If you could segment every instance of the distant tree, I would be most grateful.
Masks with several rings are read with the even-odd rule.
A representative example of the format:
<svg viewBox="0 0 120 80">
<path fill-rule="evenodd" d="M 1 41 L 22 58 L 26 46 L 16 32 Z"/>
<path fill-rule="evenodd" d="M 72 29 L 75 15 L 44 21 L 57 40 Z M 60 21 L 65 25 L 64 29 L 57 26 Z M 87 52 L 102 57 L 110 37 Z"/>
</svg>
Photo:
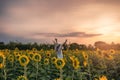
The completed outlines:
<svg viewBox="0 0 120 80">
<path fill-rule="evenodd" d="M 75 43 L 70 44 L 70 47 L 68 48 L 72 49 L 70 50 L 79 49 L 79 44 Z"/>
<path fill-rule="evenodd" d="M 5 46 L 4 42 L 0 42 L 0 48 L 3 49 L 5 48 Z"/>
<path fill-rule="evenodd" d="M 4 45 L 4 42 L 0 42 L 0 45 Z"/>
<path fill-rule="evenodd" d="M 96 48 L 103 49 L 104 50 L 109 49 L 109 45 L 106 43 L 102 41 L 98 41 L 94 43 L 94 45 Z"/>
<path fill-rule="evenodd" d="M 24 44 L 20 42 L 17 41 L 17 42 L 10 41 L 9 43 L 5 44 L 4 42 L 0 42 L 0 49 L 8 49 L 15 50 L 13 49 L 18 48 L 20 50 L 25 50 L 29 49 L 32 50 L 30 49 L 35 48 L 39 50 L 44 49 L 42 50 L 47 50 L 54 49 L 54 44 L 43 43 L 39 44 L 36 42 L 32 43 L 34 44 L 30 43 Z M 120 50 L 120 44 L 118 44 L 120 43 L 116 44 L 113 42 L 110 44 L 107 43 L 102 41 L 98 41 L 94 43 L 95 48 L 103 49 L 104 50 L 111 49 Z M 75 43 L 68 43 L 70 44 L 63 45 L 64 49 L 65 50 L 69 50 L 67 49 L 73 50 L 77 49 L 82 50 L 94 50 L 94 47 L 91 45 L 85 46 L 87 45 Z"/>
<path fill-rule="evenodd" d="M 89 50 L 94 50 L 94 48 L 90 43 L 87 48 Z"/>
</svg>

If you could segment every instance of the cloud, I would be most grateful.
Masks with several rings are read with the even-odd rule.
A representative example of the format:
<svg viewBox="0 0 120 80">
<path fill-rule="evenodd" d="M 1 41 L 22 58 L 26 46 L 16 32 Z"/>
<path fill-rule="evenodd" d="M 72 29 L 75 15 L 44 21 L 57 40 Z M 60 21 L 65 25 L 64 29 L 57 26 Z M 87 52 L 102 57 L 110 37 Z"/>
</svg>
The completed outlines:
<svg viewBox="0 0 120 80">
<path fill-rule="evenodd" d="M 4 42 L 7 43 L 11 41 L 17 42 L 28 43 L 35 43 L 33 42 L 42 43 L 50 42 L 50 40 L 47 41 L 47 40 L 43 38 L 35 39 L 31 38 L 33 39 L 29 38 L 17 37 L 13 36 L 0 32 L 0 42 Z M 52 41 L 52 40 L 51 39 L 51 41 Z"/>
<path fill-rule="evenodd" d="M 14 37 L 6 34 L 5 33 L 1 33 L 0 31 L 0 42 L 3 41 L 3 42 L 16 41 L 16 40 L 23 41 L 23 39 L 18 37 Z"/>
<path fill-rule="evenodd" d="M 103 34 L 88 34 L 84 32 L 73 32 L 69 33 L 66 33 L 62 34 L 58 33 L 36 33 L 32 35 L 37 36 L 50 37 L 87 37 L 85 38 L 90 37 L 101 36 Z"/>
<path fill-rule="evenodd" d="M 0 5 L 1 3 L 0 8 L 1 12 L 5 12 L 3 14 L 5 14 L 6 13 L 8 16 L 7 12 L 5 11 L 9 10 L 14 9 L 18 10 L 15 12 L 18 13 L 16 12 L 20 13 L 18 12 L 23 11 L 23 13 L 28 13 L 26 12 L 30 13 L 26 15 L 32 14 L 33 16 L 35 11 L 36 14 L 35 15 L 38 13 L 39 16 L 43 16 L 55 14 L 59 12 L 66 12 L 70 10 L 71 12 L 71 10 L 76 8 L 80 8 L 80 11 L 83 7 L 84 6 L 91 4 L 93 5 L 104 4 L 108 6 L 108 4 L 112 5 L 119 6 L 119 4 L 120 0 L 96 0 L 98 1 L 92 0 L 2 0 L 2 1 L 0 0 Z"/>
</svg>

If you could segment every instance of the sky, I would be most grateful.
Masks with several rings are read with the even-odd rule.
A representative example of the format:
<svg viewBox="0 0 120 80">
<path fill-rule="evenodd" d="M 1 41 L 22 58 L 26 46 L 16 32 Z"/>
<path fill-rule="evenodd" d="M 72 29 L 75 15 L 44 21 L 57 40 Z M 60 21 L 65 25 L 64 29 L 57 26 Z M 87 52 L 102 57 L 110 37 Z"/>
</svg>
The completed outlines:
<svg viewBox="0 0 120 80">
<path fill-rule="evenodd" d="M 94 42 L 99 41 L 104 41 L 108 43 L 115 42 L 115 43 L 119 43 L 120 39 L 120 0 L 0 0 L 0 41 L 9 42 L 9 41 L 28 42 L 48 43 L 52 43 L 52 42 L 56 37 L 58 39 L 61 44 L 66 38 L 70 43 L 77 42 L 75 43 L 88 44 L 94 44 Z"/>
</svg>

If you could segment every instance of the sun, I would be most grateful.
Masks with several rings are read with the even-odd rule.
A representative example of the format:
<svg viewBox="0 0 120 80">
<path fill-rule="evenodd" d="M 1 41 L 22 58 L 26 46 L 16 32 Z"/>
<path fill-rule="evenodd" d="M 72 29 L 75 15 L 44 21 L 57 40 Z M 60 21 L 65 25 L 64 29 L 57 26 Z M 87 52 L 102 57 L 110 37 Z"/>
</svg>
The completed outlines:
<svg viewBox="0 0 120 80">
<path fill-rule="evenodd" d="M 97 26 L 100 26 L 97 28 L 97 32 L 98 32 L 105 35 L 110 34 L 113 32 L 114 28 L 114 19 L 111 17 L 107 16 L 104 16 L 100 17 L 97 21 Z"/>
<path fill-rule="evenodd" d="M 108 35 L 111 34 L 113 29 L 111 28 L 113 27 L 104 27 L 106 26 L 100 28 L 99 27 L 98 32 L 104 35 Z"/>
</svg>

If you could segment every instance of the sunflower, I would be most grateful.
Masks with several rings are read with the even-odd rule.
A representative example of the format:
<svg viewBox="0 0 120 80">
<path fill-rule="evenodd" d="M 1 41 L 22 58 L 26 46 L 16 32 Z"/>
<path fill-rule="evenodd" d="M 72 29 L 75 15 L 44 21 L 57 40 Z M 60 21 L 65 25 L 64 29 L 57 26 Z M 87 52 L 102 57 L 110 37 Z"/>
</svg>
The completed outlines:
<svg viewBox="0 0 120 80">
<path fill-rule="evenodd" d="M 54 57 L 51 59 L 53 64 L 54 62 L 55 64 L 55 62 L 57 58 L 55 57 Z"/>
<path fill-rule="evenodd" d="M 32 51 L 35 52 L 38 50 L 36 48 L 32 48 Z"/>
<path fill-rule="evenodd" d="M 23 66 L 27 66 L 29 62 L 29 58 L 25 55 L 21 55 L 19 58 L 20 65 Z"/>
<path fill-rule="evenodd" d="M 99 52 L 101 50 L 98 48 L 96 48 L 96 51 Z"/>
<path fill-rule="evenodd" d="M 0 63 L 0 69 L 3 68 L 3 65 L 4 64 Z"/>
<path fill-rule="evenodd" d="M 29 52 L 28 55 L 28 56 L 32 61 L 33 59 L 34 53 L 33 52 Z"/>
<path fill-rule="evenodd" d="M 0 54 L 0 68 L 2 68 L 4 64 L 5 60 L 5 57 L 1 51 Z"/>
<path fill-rule="evenodd" d="M 28 80 L 26 76 L 18 76 L 17 80 Z"/>
<path fill-rule="evenodd" d="M 74 69 L 78 69 L 80 67 L 79 64 L 80 64 L 78 58 L 75 58 L 73 62 L 73 65 Z"/>
<path fill-rule="evenodd" d="M 3 54 L 4 56 L 4 53 L 1 49 L 0 54 Z"/>
<path fill-rule="evenodd" d="M 79 50 L 77 49 L 74 51 L 79 52 Z"/>
<path fill-rule="evenodd" d="M 20 52 L 14 51 L 14 55 L 16 60 L 18 60 L 21 55 L 18 53 Z"/>
<path fill-rule="evenodd" d="M 21 51 L 19 51 L 19 54 L 21 55 L 25 54 Z"/>
<path fill-rule="evenodd" d="M 115 50 L 113 49 L 111 49 L 109 50 L 110 54 L 115 54 Z"/>
<path fill-rule="evenodd" d="M 33 60 L 37 62 L 41 61 L 41 55 L 37 53 L 36 52 L 33 56 Z"/>
<path fill-rule="evenodd" d="M 14 55 L 11 54 L 7 56 L 9 57 L 7 58 L 10 62 L 14 62 Z"/>
<path fill-rule="evenodd" d="M 82 54 L 85 60 L 89 59 L 88 58 L 88 55 L 84 52 L 82 52 Z"/>
<path fill-rule="evenodd" d="M 20 50 L 16 47 L 14 51 L 18 51 Z"/>
<path fill-rule="evenodd" d="M 30 50 L 27 49 L 26 51 L 28 54 Z"/>
<path fill-rule="evenodd" d="M 49 58 L 51 55 L 51 53 L 50 52 L 46 52 L 46 56 Z"/>
<path fill-rule="evenodd" d="M 4 55 L 6 55 L 6 56 L 10 54 L 10 50 L 6 49 L 5 48 Z"/>
<path fill-rule="evenodd" d="M 107 60 L 113 60 L 113 56 L 111 55 L 109 55 L 105 58 L 107 58 Z"/>
<path fill-rule="evenodd" d="M 19 57 L 22 55 L 18 54 L 15 56 L 16 61 L 17 60 L 19 60 Z"/>
<path fill-rule="evenodd" d="M 100 77 L 99 80 L 108 80 L 106 76 L 105 77 L 104 75 Z"/>
<path fill-rule="evenodd" d="M 88 64 L 86 60 L 83 62 L 84 67 L 86 67 Z"/>
<path fill-rule="evenodd" d="M 72 62 L 74 61 L 75 57 L 76 56 L 71 56 L 69 57 Z"/>
<path fill-rule="evenodd" d="M 65 61 L 62 59 L 56 59 L 55 64 L 55 65 L 58 69 L 62 69 L 65 65 Z"/>
<path fill-rule="evenodd" d="M 14 50 L 14 54 L 15 56 L 20 55 L 19 52 L 15 51 Z"/>
<path fill-rule="evenodd" d="M 44 64 L 47 65 L 49 64 L 49 59 L 47 58 L 44 59 Z"/>
<path fill-rule="evenodd" d="M 0 53 L 0 63 L 4 63 L 5 59 L 5 55 L 4 57 L 3 53 Z"/>
</svg>

